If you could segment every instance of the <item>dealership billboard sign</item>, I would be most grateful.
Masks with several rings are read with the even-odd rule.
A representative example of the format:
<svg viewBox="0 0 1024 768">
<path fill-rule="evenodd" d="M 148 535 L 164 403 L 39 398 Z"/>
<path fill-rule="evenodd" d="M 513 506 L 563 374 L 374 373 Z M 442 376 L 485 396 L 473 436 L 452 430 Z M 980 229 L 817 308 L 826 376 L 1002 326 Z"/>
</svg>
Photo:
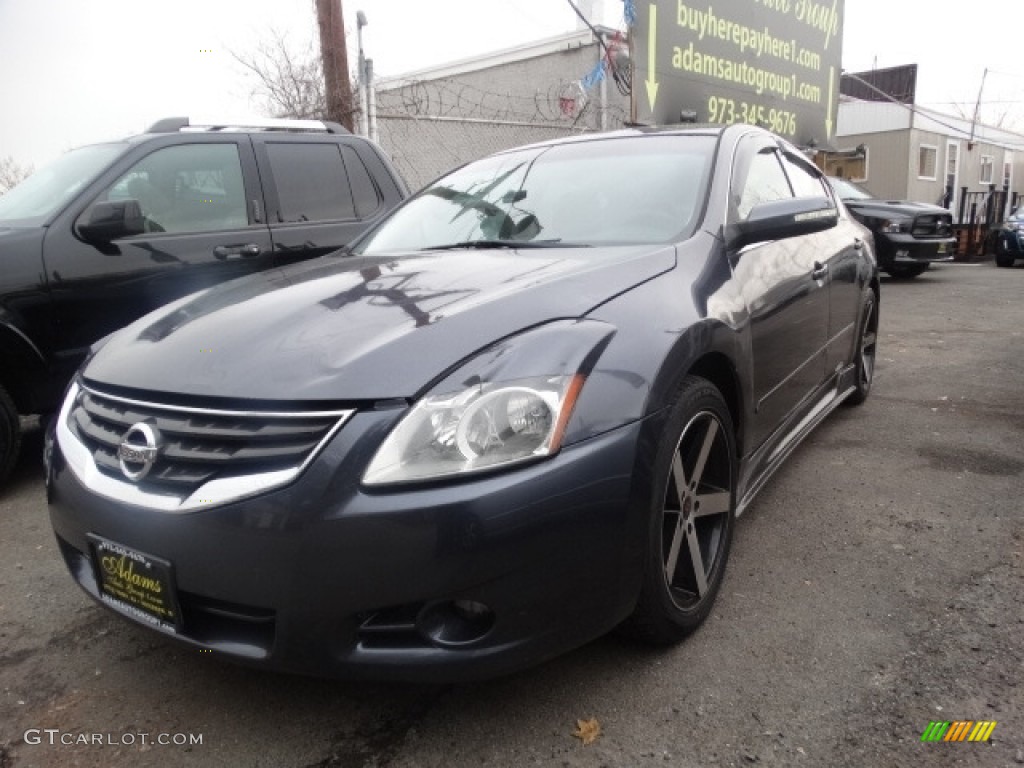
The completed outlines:
<svg viewBox="0 0 1024 768">
<path fill-rule="evenodd" d="M 637 22 L 634 28 L 633 52 L 636 69 L 633 91 L 633 105 L 636 122 L 651 124 L 674 124 L 679 122 L 760 124 L 800 145 L 825 146 L 834 133 L 841 71 L 843 0 L 712 0 L 701 5 L 700 0 L 658 0 L 636 3 Z"/>
</svg>

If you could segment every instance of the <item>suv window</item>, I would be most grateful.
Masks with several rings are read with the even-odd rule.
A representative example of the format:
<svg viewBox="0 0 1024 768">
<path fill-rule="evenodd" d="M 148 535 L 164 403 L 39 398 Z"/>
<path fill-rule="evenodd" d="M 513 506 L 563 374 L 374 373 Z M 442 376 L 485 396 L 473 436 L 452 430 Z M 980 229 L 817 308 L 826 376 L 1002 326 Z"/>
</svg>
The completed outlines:
<svg viewBox="0 0 1024 768">
<path fill-rule="evenodd" d="M 379 194 L 373 183 L 369 172 L 355 150 L 347 146 L 342 146 L 341 150 L 351 186 L 354 199 L 356 212 L 359 218 L 367 218 L 377 210 L 381 202 Z"/>
<path fill-rule="evenodd" d="M 112 185 L 101 199 L 110 200 L 136 199 L 144 217 L 147 231 L 172 233 L 214 231 L 248 226 L 242 170 L 237 145 L 231 144 L 197 144 L 173 146 L 155 151 L 138 162 Z"/>
<path fill-rule="evenodd" d="M 277 222 L 298 222 L 356 218 L 356 210 L 345 166 L 337 145 L 328 144 L 268 142 L 266 148 L 278 195 Z"/>
</svg>

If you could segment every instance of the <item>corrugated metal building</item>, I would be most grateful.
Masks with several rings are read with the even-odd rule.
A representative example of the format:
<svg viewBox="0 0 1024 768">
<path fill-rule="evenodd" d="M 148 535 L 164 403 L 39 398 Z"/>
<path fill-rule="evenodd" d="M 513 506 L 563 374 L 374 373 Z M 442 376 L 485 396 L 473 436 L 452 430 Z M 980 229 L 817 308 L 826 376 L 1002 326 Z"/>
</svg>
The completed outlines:
<svg viewBox="0 0 1024 768">
<path fill-rule="evenodd" d="M 992 193 L 996 192 L 1000 202 L 994 216 L 1001 219 L 1024 194 L 1024 135 L 983 125 L 911 104 L 874 101 L 845 100 L 840 103 L 834 145 L 842 154 L 852 155 L 862 147 L 863 163 L 846 163 L 849 172 L 841 174 L 856 181 L 878 197 L 932 203 L 949 206 L 957 223 L 968 220 L 971 205 L 983 207 Z M 842 162 L 837 160 L 829 170 L 835 172 L 844 170 Z"/>
</svg>

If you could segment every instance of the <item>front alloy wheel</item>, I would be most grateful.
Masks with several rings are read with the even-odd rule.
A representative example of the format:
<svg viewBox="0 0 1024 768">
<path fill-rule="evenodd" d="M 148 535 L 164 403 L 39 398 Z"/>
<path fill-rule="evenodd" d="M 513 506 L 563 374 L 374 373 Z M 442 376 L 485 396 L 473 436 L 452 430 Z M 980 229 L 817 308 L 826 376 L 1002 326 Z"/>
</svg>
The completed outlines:
<svg viewBox="0 0 1024 768">
<path fill-rule="evenodd" d="M 658 453 L 654 496 L 657 506 L 652 512 L 648 561 L 641 595 L 636 609 L 624 628 L 645 640 L 661 644 L 676 642 L 696 629 L 709 614 L 722 580 L 730 547 L 734 522 L 736 470 L 733 429 L 729 411 L 717 389 L 704 379 L 688 376 L 684 381 L 670 417 L 666 434 Z"/>
</svg>

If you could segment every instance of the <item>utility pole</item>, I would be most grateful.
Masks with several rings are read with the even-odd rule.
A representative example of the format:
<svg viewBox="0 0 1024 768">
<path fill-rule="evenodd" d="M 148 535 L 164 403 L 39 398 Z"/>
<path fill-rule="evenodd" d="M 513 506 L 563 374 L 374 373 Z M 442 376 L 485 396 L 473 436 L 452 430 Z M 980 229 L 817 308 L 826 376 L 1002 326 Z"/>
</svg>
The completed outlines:
<svg viewBox="0 0 1024 768">
<path fill-rule="evenodd" d="M 979 120 L 980 108 L 985 81 L 988 71 L 985 67 L 983 74 L 971 126 L 970 134 L 968 140 L 968 150 L 973 149 L 976 126 Z"/>
<path fill-rule="evenodd" d="M 357 80 L 359 87 L 360 129 L 358 134 L 369 137 L 369 111 L 368 90 L 370 86 L 368 82 L 366 60 L 363 49 L 362 34 L 363 27 L 368 23 L 364 11 L 358 10 L 357 16 L 358 62 L 358 71 Z"/>
<path fill-rule="evenodd" d="M 327 104 L 327 119 L 343 124 L 350 131 L 354 130 L 351 87 L 349 77 L 346 42 L 341 0 L 315 0 L 320 37 Z"/>
</svg>

